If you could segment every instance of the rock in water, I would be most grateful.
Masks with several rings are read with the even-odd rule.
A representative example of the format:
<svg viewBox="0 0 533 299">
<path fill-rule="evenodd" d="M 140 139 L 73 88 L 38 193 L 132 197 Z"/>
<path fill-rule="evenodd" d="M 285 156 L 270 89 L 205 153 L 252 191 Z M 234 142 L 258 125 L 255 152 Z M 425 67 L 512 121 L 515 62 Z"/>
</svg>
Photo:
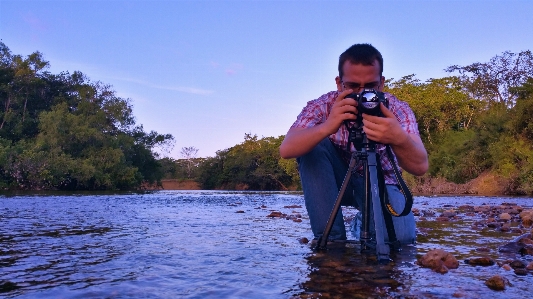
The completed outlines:
<svg viewBox="0 0 533 299">
<path fill-rule="evenodd" d="M 490 289 L 497 290 L 504 290 L 507 285 L 509 285 L 509 281 L 505 278 L 499 275 L 495 275 L 487 280 L 485 283 Z"/>
<path fill-rule="evenodd" d="M 476 257 L 465 260 L 465 263 L 476 266 L 491 266 L 495 264 L 494 259 L 493 261 L 490 257 L 486 257 L 486 256 L 484 257 Z"/>
<path fill-rule="evenodd" d="M 439 273 L 447 273 L 449 269 L 455 269 L 459 267 L 459 263 L 455 257 L 451 254 L 441 249 L 433 249 L 428 252 L 423 256 L 419 259 L 418 263 L 420 266 L 430 268 L 435 271 Z"/>
</svg>

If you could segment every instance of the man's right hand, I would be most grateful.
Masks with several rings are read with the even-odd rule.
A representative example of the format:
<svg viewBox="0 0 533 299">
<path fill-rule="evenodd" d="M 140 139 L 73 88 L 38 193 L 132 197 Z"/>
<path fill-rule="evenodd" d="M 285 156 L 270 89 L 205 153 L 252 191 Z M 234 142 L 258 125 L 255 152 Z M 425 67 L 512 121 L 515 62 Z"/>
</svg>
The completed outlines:
<svg viewBox="0 0 533 299">
<path fill-rule="evenodd" d="M 342 91 L 337 97 L 335 102 L 332 107 L 331 111 L 324 125 L 325 131 L 330 132 L 327 135 L 333 134 L 338 131 L 339 127 L 343 124 L 344 121 L 349 120 L 353 121 L 357 119 L 357 101 L 352 98 L 346 98 L 347 95 L 351 94 L 354 90 L 348 89 L 349 90 Z"/>
<path fill-rule="evenodd" d="M 325 122 L 315 126 L 306 128 L 299 128 L 297 127 L 289 129 L 280 147 L 280 156 L 283 158 L 297 158 L 311 151 L 317 144 L 330 135 L 336 133 L 345 120 L 355 120 L 357 117 L 357 100 L 350 98 L 344 98 L 353 91 L 351 90 L 347 90 L 342 92 L 338 95 L 327 119 Z"/>
</svg>

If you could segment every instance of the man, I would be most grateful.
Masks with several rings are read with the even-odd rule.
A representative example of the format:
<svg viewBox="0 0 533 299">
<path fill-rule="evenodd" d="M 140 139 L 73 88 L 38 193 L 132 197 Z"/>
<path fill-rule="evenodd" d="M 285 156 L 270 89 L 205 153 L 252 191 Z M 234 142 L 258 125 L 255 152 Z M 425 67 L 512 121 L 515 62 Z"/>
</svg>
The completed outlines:
<svg viewBox="0 0 533 299">
<path fill-rule="evenodd" d="M 308 102 L 287 133 L 280 147 L 280 155 L 284 158 L 297 158 L 306 206 L 315 238 L 322 235 L 347 170 L 351 153 L 347 151 L 348 133 L 343 121 L 354 121 L 357 117 L 357 101 L 346 96 L 352 93 L 358 93 L 366 88 L 382 91 L 384 86 L 383 67 L 383 59 L 381 53 L 370 44 L 355 44 L 340 55 L 338 67 L 339 75 L 335 78 L 337 90 L 323 95 L 315 100 Z M 390 104 L 388 109 L 381 103 L 382 117 L 363 114 L 363 129 L 369 139 L 376 142 L 376 151 L 379 155 L 391 204 L 401 212 L 404 200 L 403 194 L 398 190 L 391 163 L 395 163 L 408 172 L 415 175 L 422 175 L 428 170 L 428 162 L 427 153 L 420 138 L 414 114 L 407 103 L 400 101 L 390 94 L 384 93 Z M 397 237 L 402 244 L 414 242 L 416 237 L 414 217 L 412 213 L 403 217 L 392 217 Z M 360 168 L 353 175 L 343 198 L 342 203 L 361 207 L 364 194 L 363 181 Z M 346 233 L 341 209 L 330 232 L 330 240 L 346 240 Z M 396 161 L 390 161 L 386 155 L 385 144 L 391 145 Z"/>
</svg>

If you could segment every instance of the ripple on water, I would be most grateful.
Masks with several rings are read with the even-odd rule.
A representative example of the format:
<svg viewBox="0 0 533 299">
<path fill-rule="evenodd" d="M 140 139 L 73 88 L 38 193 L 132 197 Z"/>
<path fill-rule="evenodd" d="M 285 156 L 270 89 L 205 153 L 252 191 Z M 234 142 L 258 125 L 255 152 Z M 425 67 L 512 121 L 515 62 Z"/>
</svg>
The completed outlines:
<svg viewBox="0 0 533 299">
<path fill-rule="evenodd" d="M 301 194 L 281 192 L 245 192 L 194 191 L 190 192 L 161 191 L 144 194 L 88 194 L 37 196 L 0 196 L 0 294 L 7 297 L 46 298 L 178 298 L 312 298 L 318 295 L 341 298 L 395 297 L 406 298 L 446 298 L 461 296 L 465 298 L 489 298 L 505 294 L 505 298 L 523 298 L 533 281 L 531 274 L 519 276 L 496 265 L 486 267 L 466 265 L 463 260 L 475 256 L 488 255 L 498 263 L 508 259 L 520 259 L 527 263 L 532 257 L 498 253 L 498 247 L 518 236 L 518 232 L 504 232 L 474 223 L 485 220 L 479 214 L 466 215 L 467 211 L 456 210 L 458 218 L 439 223 L 436 219 L 443 211 L 465 205 L 499 205 L 507 201 L 530 207 L 531 199 L 479 197 L 416 197 L 415 208 L 436 213 L 424 213 L 425 220 L 417 221 L 419 233 L 417 246 L 406 246 L 402 252 L 393 254 L 394 263 L 380 266 L 372 256 L 360 254 L 359 244 L 351 243 L 328 247 L 327 253 L 311 252 L 309 244 L 300 244 L 300 239 L 312 237 Z M 455 255 L 461 262 L 460 267 L 442 275 L 416 265 L 416 259 L 431 248 L 442 248 Z M 507 277 L 513 285 L 503 293 L 496 293 L 485 286 L 484 281 L 497 274 Z M 265 217 L 275 211 L 288 217 Z M 347 209 L 347 220 L 355 214 L 354 209 Z M 299 222 L 288 216 L 298 214 Z M 485 248 L 482 254 L 475 249 Z"/>
</svg>

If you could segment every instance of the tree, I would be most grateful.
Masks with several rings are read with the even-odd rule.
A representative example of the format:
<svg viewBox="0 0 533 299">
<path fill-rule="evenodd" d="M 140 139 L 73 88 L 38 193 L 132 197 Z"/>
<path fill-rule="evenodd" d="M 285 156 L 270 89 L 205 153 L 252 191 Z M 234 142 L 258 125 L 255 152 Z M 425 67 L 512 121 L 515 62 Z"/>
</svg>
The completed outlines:
<svg viewBox="0 0 533 299">
<path fill-rule="evenodd" d="M 452 65 L 444 70 L 451 73 L 459 72 L 462 85 L 469 93 L 471 97 L 489 103 L 497 102 L 502 103 L 508 107 L 512 107 L 516 101 L 517 95 L 510 90 L 524 84 L 529 77 L 533 77 L 533 53 L 528 49 L 517 54 L 507 51 L 490 59 L 489 62 L 482 63 L 478 62 L 465 66 Z"/>
<path fill-rule="evenodd" d="M 195 167 L 195 159 L 197 154 L 199 150 L 193 146 L 189 146 L 191 147 L 183 147 L 180 152 L 180 153 L 185 160 L 186 161 L 187 173 L 187 178 L 190 180 L 193 167 Z"/>
</svg>

